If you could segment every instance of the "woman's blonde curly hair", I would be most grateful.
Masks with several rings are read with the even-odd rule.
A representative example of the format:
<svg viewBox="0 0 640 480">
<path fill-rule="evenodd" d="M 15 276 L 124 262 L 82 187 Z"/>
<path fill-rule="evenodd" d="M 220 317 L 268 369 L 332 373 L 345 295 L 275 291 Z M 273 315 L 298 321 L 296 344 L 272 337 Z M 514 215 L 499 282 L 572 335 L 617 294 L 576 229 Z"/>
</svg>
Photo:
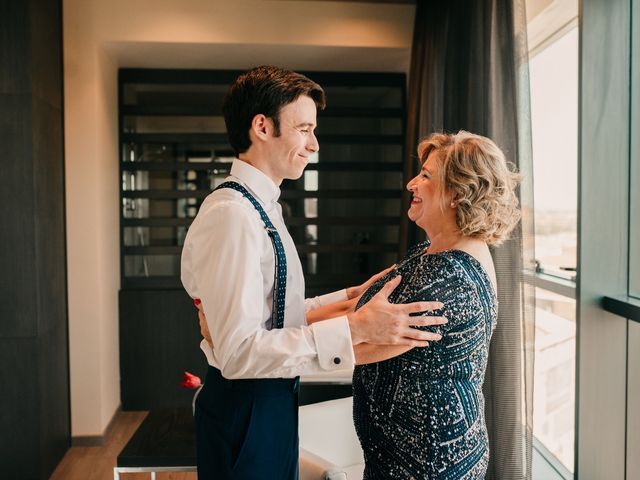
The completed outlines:
<svg viewBox="0 0 640 480">
<path fill-rule="evenodd" d="M 493 141 L 485 137 L 461 130 L 456 134 L 435 133 L 420 142 L 417 149 L 420 160 L 423 164 L 431 153 L 435 153 L 435 159 L 440 162 L 439 172 L 441 184 L 445 186 L 446 191 L 453 194 L 453 199 L 457 206 L 456 223 L 462 235 L 481 239 L 490 245 L 498 245 L 504 242 L 520 219 L 521 215 L 515 190 L 521 178 L 512 164 L 508 164 L 502 151 Z"/>
</svg>

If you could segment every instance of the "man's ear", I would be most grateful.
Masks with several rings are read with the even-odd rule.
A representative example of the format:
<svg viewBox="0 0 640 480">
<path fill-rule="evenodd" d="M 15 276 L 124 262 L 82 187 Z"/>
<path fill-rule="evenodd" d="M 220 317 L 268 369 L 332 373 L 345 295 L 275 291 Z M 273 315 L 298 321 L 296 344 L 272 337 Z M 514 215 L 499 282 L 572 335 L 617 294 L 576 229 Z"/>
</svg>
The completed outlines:
<svg viewBox="0 0 640 480">
<path fill-rule="evenodd" d="M 251 125 L 251 132 L 254 137 L 258 140 L 266 140 L 268 136 L 270 131 L 273 127 L 272 121 L 267 117 L 263 114 L 258 114 L 254 116 Z"/>
</svg>

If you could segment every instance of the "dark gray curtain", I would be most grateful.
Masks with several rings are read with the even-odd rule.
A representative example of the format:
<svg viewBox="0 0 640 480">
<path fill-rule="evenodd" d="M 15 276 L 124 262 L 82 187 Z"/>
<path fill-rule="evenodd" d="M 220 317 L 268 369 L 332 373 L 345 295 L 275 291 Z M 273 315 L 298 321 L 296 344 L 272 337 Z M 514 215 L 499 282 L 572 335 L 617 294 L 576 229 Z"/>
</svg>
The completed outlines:
<svg viewBox="0 0 640 480">
<path fill-rule="evenodd" d="M 417 5 L 409 85 L 405 177 L 410 178 L 417 172 L 416 147 L 419 139 L 435 131 L 456 132 L 463 129 L 492 138 L 523 174 L 523 182 L 519 190 L 524 219 L 510 241 L 492 251 L 498 278 L 499 315 L 498 326 L 492 339 L 489 363 L 484 385 L 486 417 L 490 440 L 491 457 L 487 478 L 503 480 L 531 478 L 533 400 L 534 287 L 523 281 L 524 276 L 534 271 L 533 232 L 533 184 L 531 159 L 530 118 L 525 9 L 524 0 L 418 1 Z M 418 233 L 406 222 L 401 229 L 401 235 L 408 245 L 417 239 Z M 405 194 L 403 208 L 407 208 L 409 199 Z"/>
</svg>

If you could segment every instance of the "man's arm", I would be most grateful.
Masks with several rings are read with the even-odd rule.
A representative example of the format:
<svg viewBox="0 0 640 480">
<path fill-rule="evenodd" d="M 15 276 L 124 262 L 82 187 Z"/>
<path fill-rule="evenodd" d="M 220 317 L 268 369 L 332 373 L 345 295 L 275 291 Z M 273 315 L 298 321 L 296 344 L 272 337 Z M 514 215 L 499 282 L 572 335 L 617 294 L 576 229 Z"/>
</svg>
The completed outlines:
<svg viewBox="0 0 640 480">
<path fill-rule="evenodd" d="M 354 346 L 354 352 L 357 365 L 379 362 L 392 358 L 402 354 L 415 347 L 403 345 L 378 345 L 367 343 L 362 343 Z M 313 310 L 307 314 L 307 321 L 309 324 L 339 315 L 345 315 L 354 311 L 358 298 L 336 303 Z M 438 333 L 433 335 L 432 341 L 437 341 L 442 338 Z M 442 308 L 443 304 L 440 302 L 435 302 L 432 307 L 438 308 Z M 383 274 L 389 270 L 388 268 Z"/>
<path fill-rule="evenodd" d="M 357 365 L 379 362 L 400 355 L 413 348 L 415 346 L 401 345 L 377 345 L 369 343 L 361 343 L 354 346 L 355 362 Z M 353 309 L 354 300 L 342 302 L 330 305 L 325 308 L 318 309 L 312 313 L 312 318 L 309 323 L 321 322 L 332 315 L 345 313 Z M 196 303 L 198 310 L 199 323 L 202 335 L 207 342 L 213 347 L 212 339 L 209 332 L 206 318 L 200 303 Z M 448 321 L 442 317 L 422 317 L 434 320 L 426 320 L 429 325 L 441 325 Z M 437 341 L 441 339 L 441 335 L 437 333 L 424 332 L 431 341 Z M 425 302 L 432 305 L 433 309 L 440 309 L 444 305 L 440 302 Z M 421 346 L 428 346 L 428 341 L 420 345 Z"/>
<path fill-rule="evenodd" d="M 215 363 L 226 378 L 254 378 L 287 377 L 353 366 L 355 359 L 352 346 L 365 342 L 380 344 L 423 346 L 433 339 L 431 333 L 417 330 L 410 327 L 443 323 L 439 317 L 409 317 L 411 313 L 435 309 L 429 301 L 402 305 L 389 304 L 387 297 L 397 285 L 396 279 L 389 282 L 370 302 L 357 312 L 304 327 L 279 329 L 268 331 L 262 327 L 264 299 L 259 245 L 264 243 L 264 233 L 252 211 L 237 202 L 228 201 L 209 208 L 190 227 L 183 254 L 183 267 L 194 277 L 188 290 L 191 295 L 201 299 L 212 341 L 215 347 L 213 351 Z"/>
<path fill-rule="evenodd" d="M 376 345 L 368 343 L 363 343 L 354 346 L 355 364 L 359 365 L 380 362 L 400 355 L 415 347 L 401 345 Z M 307 320 L 309 324 L 324 320 L 339 315 L 343 315 L 352 310 L 356 299 L 336 303 L 314 310 L 307 315 Z M 208 328 L 206 318 L 200 304 L 196 303 L 198 310 L 198 315 L 201 334 L 213 349 L 212 340 Z M 442 336 L 435 334 L 433 340 L 438 341 Z"/>
<path fill-rule="evenodd" d="M 251 209 L 236 201 L 223 201 L 203 210 L 189 230 L 183 253 L 183 278 L 190 295 L 201 299 L 213 345 L 213 362 L 226 378 L 259 378 L 290 377 L 351 366 L 354 361 L 347 318 L 334 319 L 317 326 L 267 330 L 263 328 L 264 306 L 263 275 L 261 269 L 261 256 L 266 244 L 270 245 L 258 218 Z"/>
</svg>

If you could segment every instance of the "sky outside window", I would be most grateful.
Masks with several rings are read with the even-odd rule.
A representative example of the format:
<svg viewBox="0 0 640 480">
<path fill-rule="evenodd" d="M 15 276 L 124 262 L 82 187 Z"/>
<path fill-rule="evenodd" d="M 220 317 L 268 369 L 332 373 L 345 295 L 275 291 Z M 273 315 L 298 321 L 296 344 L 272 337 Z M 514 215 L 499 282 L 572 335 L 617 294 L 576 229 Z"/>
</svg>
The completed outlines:
<svg viewBox="0 0 640 480">
<path fill-rule="evenodd" d="M 574 273 L 568 270 L 576 267 L 577 223 L 577 170 L 578 148 L 578 29 L 575 28 L 543 50 L 530 60 L 530 68 L 534 185 L 536 240 L 536 256 L 544 270 L 548 273 L 571 277 Z"/>
</svg>

